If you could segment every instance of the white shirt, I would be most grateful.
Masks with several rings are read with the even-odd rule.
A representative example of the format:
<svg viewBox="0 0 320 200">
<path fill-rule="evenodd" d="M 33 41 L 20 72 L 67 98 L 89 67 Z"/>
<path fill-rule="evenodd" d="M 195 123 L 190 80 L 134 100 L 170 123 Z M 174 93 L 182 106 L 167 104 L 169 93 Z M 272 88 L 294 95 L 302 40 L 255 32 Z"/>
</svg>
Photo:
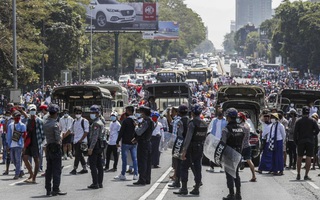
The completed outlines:
<svg viewBox="0 0 320 200">
<path fill-rule="evenodd" d="M 166 127 L 166 132 L 170 131 L 169 130 L 168 122 L 166 117 L 162 117 L 161 119 L 161 116 L 158 120 L 158 122 L 160 122 L 165 130 Z"/>
<path fill-rule="evenodd" d="M 216 124 L 216 128 L 215 135 L 218 139 L 221 139 L 222 133 L 221 124 L 222 126 L 222 120 L 220 119 L 219 118 Z"/>
<path fill-rule="evenodd" d="M 157 122 L 157 125 L 155 122 L 155 127 L 152 133 L 152 136 L 162 136 L 163 128 L 162 124 L 159 122 Z"/>
<path fill-rule="evenodd" d="M 89 133 L 89 123 L 87 119 L 80 117 L 78 120 L 77 117 L 74 121 L 72 129 L 72 133 L 74 134 L 74 138 L 73 143 L 75 144 L 81 139 L 85 132 L 88 133 Z M 84 131 L 81 124 L 82 119 L 85 121 L 83 123 L 84 127 Z M 83 142 L 87 142 L 87 137 L 85 137 L 83 141 Z"/>
<path fill-rule="evenodd" d="M 279 122 L 276 122 L 278 123 L 277 132 L 277 137 L 276 139 L 277 141 L 284 140 L 286 137 L 285 129 L 283 125 Z M 271 125 L 270 128 L 271 133 L 270 135 L 269 133 L 267 136 L 267 141 L 269 141 L 270 137 L 271 134 L 271 136 L 273 138 L 275 134 L 276 124 L 276 123 L 275 123 Z"/>
<path fill-rule="evenodd" d="M 262 138 L 266 139 L 267 137 L 268 134 L 269 136 L 271 125 L 272 127 L 272 123 L 268 124 L 267 124 L 263 122 L 262 125 Z"/>
<path fill-rule="evenodd" d="M 116 120 L 116 121 L 110 123 L 109 131 L 110 129 L 110 131 L 108 144 L 111 145 L 116 145 L 116 140 L 117 142 L 119 132 L 121 127 L 121 123 L 120 125 L 119 121 Z"/>
<path fill-rule="evenodd" d="M 309 108 L 311 109 L 310 110 L 309 117 L 310 117 L 315 113 L 317 113 L 318 109 L 317 107 L 313 106 Z"/>
<path fill-rule="evenodd" d="M 73 124 L 73 120 L 74 121 L 72 117 L 68 116 L 69 117 L 61 117 L 59 121 L 59 126 L 60 130 L 62 133 L 66 133 L 69 130 L 71 130 Z"/>
</svg>

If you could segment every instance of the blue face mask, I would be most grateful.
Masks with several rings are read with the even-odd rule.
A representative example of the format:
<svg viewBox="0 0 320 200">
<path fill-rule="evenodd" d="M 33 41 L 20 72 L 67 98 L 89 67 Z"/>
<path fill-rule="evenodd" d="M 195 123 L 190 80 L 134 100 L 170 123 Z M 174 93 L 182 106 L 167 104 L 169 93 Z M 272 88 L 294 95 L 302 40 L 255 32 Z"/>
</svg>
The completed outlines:
<svg viewBox="0 0 320 200">
<path fill-rule="evenodd" d="M 36 111 L 30 111 L 30 115 L 34 115 L 32 116 L 36 115 Z"/>
<path fill-rule="evenodd" d="M 90 118 L 93 120 L 96 119 L 96 114 L 90 114 Z"/>
<path fill-rule="evenodd" d="M 110 119 L 112 121 L 116 121 L 117 118 L 115 116 L 111 116 Z"/>
<path fill-rule="evenodd" d="M 135 116 L 137 118 L 141 118 L 141 113 L 136 113 Z"/>
</svg>

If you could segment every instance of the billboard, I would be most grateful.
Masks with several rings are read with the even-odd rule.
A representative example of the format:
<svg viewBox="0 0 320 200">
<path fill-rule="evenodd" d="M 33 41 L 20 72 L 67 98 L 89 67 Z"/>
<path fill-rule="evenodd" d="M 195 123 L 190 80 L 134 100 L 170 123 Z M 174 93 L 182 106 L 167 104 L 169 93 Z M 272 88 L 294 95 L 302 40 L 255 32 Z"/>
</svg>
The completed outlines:
<svg viewBox="0 0 320 200">
<path fill-rule="evenodd" d="M 127 3 L 120 3 L 115 0 L 91 0 L 91 2 L 86 8 L 86 22 L 87 24 L 86 31 L 90 32 L 91 30 L 95 32 L 103 32 L 126 31 L 134 32 L 147 31 L 154 31 L 158 30 L 158 3 L 145 3 L 141 2 Z"/>
<path fill-rule="evenodd" d="M 159 21 L 159 28 L 158 32 L 155 33 L 150 31 L 143 32 L 143 39 L 147 39 L 162 40 L 175 40 L 179 39 L 179 25 L 177 22 L 167 21 Z"/>
</svg>

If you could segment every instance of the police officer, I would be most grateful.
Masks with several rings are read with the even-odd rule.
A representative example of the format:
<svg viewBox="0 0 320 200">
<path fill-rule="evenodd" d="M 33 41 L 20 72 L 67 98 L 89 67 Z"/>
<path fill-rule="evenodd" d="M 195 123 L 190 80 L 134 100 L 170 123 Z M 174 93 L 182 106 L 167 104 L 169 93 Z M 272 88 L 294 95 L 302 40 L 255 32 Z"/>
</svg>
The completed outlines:
<svg viewBox="0 0 320 200">
<path fill-rule="evenodd" d="M 177 136 L 180 137 L 185 138 L 187 134 L 188 128 L 188 124 L 190 120 L 188 116 L 188 107 L 185 105 L 180 105 L 178 109 L 178 115 L 181 117 L 177 123 Z M 176 170 L 176 177 L 174 182 L 170 185 L 168 185 L 169 187 L 180 188 L 180 175 L 181 159 L 176 158 L 172 158 L 175 159 L 174 166 L 173 165 L 175 172 Z"/>
<path fill-rule="evenodd" d="M 92 120 L 92 124 L 90 125 L 89 136 L 88 151 L 90 170 L 91 168 L 92 184 L 87 188 L 92 189 L 96 189 L 103 188 L 102 182 L 103 182 L 104 171 L 103 170 L 102 157 L 103 149 L 105 148 L 104 145 L 103 138 L 104 140 L 104 125 L 100 118 L 100 108 L 96 105 L 92 105 L 90 108 L 90 119 Z"/>
<path fill-rule="evenodd" d="M 228 122 L 227 126 L 222 130 L 222 136 L 221 140 L 227 145 L 234 149 L 238 152 L 241 153 L 242 149 L 243 139 L 245 134 L 243 128 L 238 124 L 237 123 L 236 119 L 238 115 L 238 111 L 234 108 L 229 108 L 226 112 L 226 118 Z M 229 174 L 226 171 L 227 186 L 229 190 L 229 192 L 228 196 L 223 198 L 223 200 L 242 200 L 241 196 L 240 187 L 241 186 L 239 172 L 239 167 L 238 165 L 236 172 L 236 178 L 234 178 Z M 236 187 L 236 195 L 234 195 L 234 183 Z"/>
<path fill-rule="evenodd" d="M 198 104 L 194 104 L 191 109 L 191 114 L 193 119 L 189 122 L 188 127 L 187 133 L 184 141 L 181 158 L 182 159 L 180 171 L 182 186 L 178 192 L 174 192 L 174 194 L 187 195 L 188 193 L 187 185 L 188 177 L 188 169 L 193 166 L 194 179 L 196 184 L 195 183 L 194 189 L 189 193 L 195 195 L 199 195 L 199 188 L 201 185 L 201 180 L 202 176 L 201 171 L 202 167 L 201 165 L 203 153 L 203 146 L 207 133 L 207 125 L 205 121 L 200 118 L 200 114 L 202 113 L 203 108 Z"/>
<path fill-rule="evenodd" d="M 59 187 L 61 179 L 61 169 L 62 171 L 61 162 L 62 162 L 61 157 L 62 154 L 61 149 L 61 137 L 58 123 L 57 121 L 59 109 L 59 106 L 55 104 L 51 104 L 48 109 L 49 116 L 43 126 L 43 130 L 46 138 L 47 143 L 46 152 L 47 167 L 45 175 L 45 187 L 47 192 L 47 196 L 67 195 L 67 192 L 61 192 Z M 52 183 L 54 183 L 51 190 L 51 180 L 53 179 Z"/>
<path fill-rule="evenodd" d="M 140 106 L 139 111 L 143 120 L 135 129 L 136 133 L 135 139 L 138 143 L 137 152 L 138 168 L 139 176 L 139 180 L 136 182 L 132 184 L 136 185 L 141 185 L 150 184 L 151 180 L 151 141 L 150 141 L 154 127 L 154 124 L 150 117 L 151 113 L 151 109 L 150 108 L 145 106 Z"/>
</svg>

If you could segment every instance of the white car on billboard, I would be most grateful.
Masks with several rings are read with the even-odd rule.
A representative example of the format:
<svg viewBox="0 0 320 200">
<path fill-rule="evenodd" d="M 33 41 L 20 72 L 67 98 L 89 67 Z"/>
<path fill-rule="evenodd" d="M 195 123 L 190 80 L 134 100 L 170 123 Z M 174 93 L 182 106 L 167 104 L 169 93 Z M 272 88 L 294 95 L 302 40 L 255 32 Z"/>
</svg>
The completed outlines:
<svg viewBox="0 0 320 200">
<path fill-rule="evenodd" d="M 116 0 L 92 0 L 89 6 L 86 7 L 87 14 L 87 18 L 92 19 L 95 23 L 96 28 L 105 28 L 109 26 L 107 25 L 114 24 L 120 24 L 134 22 L 136 18 L 136 13 L 133 7 L 129 5 L 117 2 Z"/>
</svg>

